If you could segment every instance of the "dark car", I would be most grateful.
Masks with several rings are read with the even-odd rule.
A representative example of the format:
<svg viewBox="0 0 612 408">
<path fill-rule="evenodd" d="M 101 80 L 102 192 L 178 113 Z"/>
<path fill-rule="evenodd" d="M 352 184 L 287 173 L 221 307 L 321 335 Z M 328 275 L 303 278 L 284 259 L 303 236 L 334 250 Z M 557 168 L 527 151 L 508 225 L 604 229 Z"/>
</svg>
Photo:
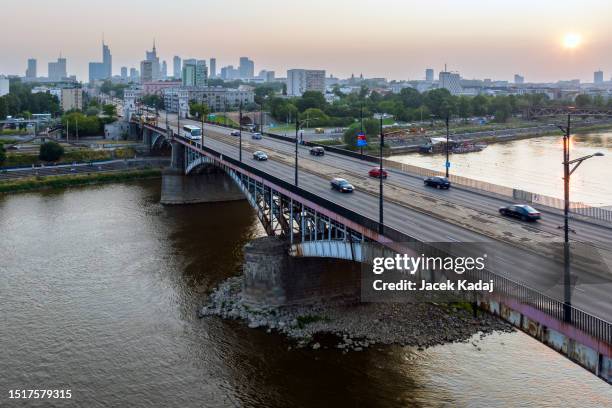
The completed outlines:
<svg viewBox="0 0 612 408">
<path fill-rule="evenodd" d="M 445 177 L 437 176 L 433 176 L 435 177 L 429 177 L 424 180 L 424 185 L 441 189 L 449 189 L 451 185 L 450 181 Z"/>
<path fill-rule="evenodd" d="M 253 159 L 260 161 L 264 161 L 268 160 L 268 157 L 266 153 L 262 151 L 255 151 L 253 154 Z"/>
<path fill-rule="evenodd" d="M 369 170 L 368 175 L 371 177 L 380 178 L 382 174 L 382 178 L 385 179 L 388 177 L 388 173 L 387 173 L 386 169 L 383 168 L 381 172 L 381 169 L 378 167 L 373 167 L 373 168 Z"/>
<path fill-rule="evenodd" d="M 314 156 L 324 156 L 325 152 L 324 148 L 319 146 L 318 146 L 310 149 L 310 154 Z"/>
<path fill-rule="evenodd" d="M 539 211 L 528 205 L 508 205 L 510 206 L 500 208 L 499 211 L 501 215 L 518 218 L 524 221 L 536 221 L 540 219 L 541 215 Z"/>
<path fill-rule="evenodd" d="M 340 178 L 335 178 L 331 180 L 331 188 L 339 191 L 344 193 L 349 193 L 353 192 L 354 188 L 352 184 L 350 184 L 347 180 Z"/>
<path fill-rule="evenodd" d="M 240 136 L 240 131 L 236 130 L 233 131 L 229 134 L 232 136 Z"/>
</svg>

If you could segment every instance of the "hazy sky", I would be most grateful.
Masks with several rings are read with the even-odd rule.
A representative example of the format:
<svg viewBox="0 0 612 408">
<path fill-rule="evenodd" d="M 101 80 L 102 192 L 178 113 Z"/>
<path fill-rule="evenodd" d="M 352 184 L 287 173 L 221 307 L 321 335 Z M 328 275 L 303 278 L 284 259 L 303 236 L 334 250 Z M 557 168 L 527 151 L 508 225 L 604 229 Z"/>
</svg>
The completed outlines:
<svg viewBox="0 0 612 408">
<path fill-rule="evenodd" d="M 55 59 L 61 51 L 68 60 L 68 72 L 87 80 L 87 62 L 101 60 L 101 40 L 103 32 L 113 56 L 113 71 L 117 75 L 121 66 L 137 67 L 155 37 L 159 56 L 167 61 L 171 73 L 173 56 L 204 58 L 217 57 L 217 70 L 224 65 L 237 65 L 240 55 L 254 58 L 256 72 L 262 69 L 276 70 L 278 76 L 285 76 L 287 68 L 319 68 L 342 78 L 352 73 L 394 79 L 422 79 L 425 68 L 431 67 L 438 71 L 447 63 L 450 70 L 459 71 L 464 78 L 512 79 L 513 74 L 520 73 L 529 81 L 540 81 L 577 78 L 592 82 L 593 70 L 602 69 L 607 80 L 612 76 L 612 0 L 557 1 L 545 0 L 313 0 L 306 1 L 278 0 L 112 0 L 98 1 L 76 0 L 2 0 L 2 21 L 0 25 L 0 73 L 24 75 L 28 57 L 37 58 L 39 75 L 47 75 L 47 61 Z M 570 32 L 582 36 L 581 44 L 574 49 L 563 48 L 563 37 Z"/>
</svg>

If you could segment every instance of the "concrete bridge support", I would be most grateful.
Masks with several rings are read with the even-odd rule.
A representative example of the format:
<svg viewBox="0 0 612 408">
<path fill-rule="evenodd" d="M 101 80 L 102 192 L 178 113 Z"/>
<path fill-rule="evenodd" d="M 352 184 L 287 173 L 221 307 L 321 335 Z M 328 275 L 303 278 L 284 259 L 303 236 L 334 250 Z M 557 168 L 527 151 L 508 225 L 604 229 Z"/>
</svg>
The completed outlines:
<svg viewBox="0 0 612 408">
<path fill-rule="evenodd" d="M 337 259 L 313 258 L 299 258 L 288 256 L 289 241 L 276 237 L 263 237 L 251 241 L 244 249 L 244 280 L 243 295 L 246 302 L 255 307 L 278 306 L 301 304 L 312 304 L 332 300 L 348 302 L 359 302 L 360 290 L 360 264 L 355 262 Z"/>
</svg>

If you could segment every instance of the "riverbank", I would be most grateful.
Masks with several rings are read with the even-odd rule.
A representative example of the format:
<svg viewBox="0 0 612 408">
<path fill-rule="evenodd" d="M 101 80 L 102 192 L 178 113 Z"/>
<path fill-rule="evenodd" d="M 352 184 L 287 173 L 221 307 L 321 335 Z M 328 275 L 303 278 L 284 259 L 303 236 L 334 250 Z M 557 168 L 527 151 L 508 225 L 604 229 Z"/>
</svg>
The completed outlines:
<svg viewBox="0 0 612 408">
<path fill-rule="evenodd" d="M 480 334 L 481 338 L 493 332 L 514 332 L 511 326 L 493 316 L 478 311 L 476 318 L 471 308 L 464 305 L 447 306 L 430 303 L 407 304 L 403 303 L 366 303 L 354 305 L 336 304 L 321 304 L 310 306 L 294 306 L 279 308 L 252 308 L 244 302 L 241 292 L 243 277 L 231 277 L 222 283 L 209 295 L 207 304 L 199 311 L 199 317 L 216 316 L 226 319 L 241 320 L 247 323 L 249 328 L 264 328 L 270 333 L 274 331 L 282 334 L 297 343 L 298 348 L 309 347 L 314 349 L 334 347 L 344 352 L 359 351 L 376 344 L 385 345 L 395 344 L 423 348 L 455 342 L 466 342 L 476 334 Z M 322 342 L 321 338 L 327 338 L 330 334 L 333 340 Z"/>
<path fill-rule="evenodd" d="M 95 173 L 68 175 L 37 177 L 32 177 L 0 182 L 0 194 L 36 190 L 47 189 L 64 188 L 73 186 L 99 184 L 150 178 L 161 178 L 161 169 L 139 169 L 137 170 L 126 170 L 104 173 Z"/>
</svg>

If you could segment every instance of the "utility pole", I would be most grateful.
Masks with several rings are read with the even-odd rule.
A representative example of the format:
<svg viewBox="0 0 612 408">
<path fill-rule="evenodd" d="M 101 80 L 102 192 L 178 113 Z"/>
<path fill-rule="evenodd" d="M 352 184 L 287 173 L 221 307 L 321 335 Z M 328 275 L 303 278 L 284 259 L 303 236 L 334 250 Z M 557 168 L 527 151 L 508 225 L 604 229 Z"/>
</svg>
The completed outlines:
<svg viewBox="0 0 612 408">
<path fill-rule="evenodd" d="M 564 322 L 571 322 L 571 264 L 569 242 L 569 208 L 570 204 L 569 199 L 570 175 L 569 160 L 569 146 L 571 131 L 571 114 L 568 114 L 567 119 L 567 125 L 564 130 L 563 145 L 564 186 L 564 306 L 563 304 L 564 318 Z"/>
<path fill-rule="evenodd" d="M 364 132 L 363 125 L 363 101 L 361 102 L 360 113 L 360 131 L 363 135 Z M 360 149 L 360 153 L 363 158 L 363 146 L 361 146 Z"/>
<path fill-rule="evenodd" d="M 204 103 L 202 102 L 200 110 L 201 124 L 201 134 L 202 132 L 201 139 L 201 146 L 204 146 Z"/>
<path fill-rule="evenodd" d="M 449 119 L 450 113 L 447 112 L 446 121 L 446 162 L 445 164 L 446 172 L 445 174 L 447 179 L 449 176 L 449 169 L 450 165 L 449 158 Z"/>
<path fill-rule="evenodd" d="M 239 161 L 242 162 L 242 102 L 240 103 L 239 112 Z"/>
<path fill-rule="evenodd" d="M 296 119 L 295 124 L 296 122 L 295 137 L 295 183 L 294 183 L 297 188 L 298 184 L 298 141 L 299 125 L 298 114 L 296 114 Z"/>
<path fill-rule="evenodd" d="M 76 140 L 78 143 L 79 138 L 78 133 L 78 118 L 79 117 L 75 116 L 75 120 L 76 132 Z"/>
<path fill-rule="evenodd" d="M 66 119 L 66 142 L 69 142 L 69 121 L 70 120 Z"/>
<path fill-rule="evenodd" d="M 383 150 L 384 142 L 383 119 L 381 113 L 380 120 L 380 146 L 379 169 L 379 230 L 379 234 L 383 235 L 384 230 L 383 195 Z"/>
</svg>

